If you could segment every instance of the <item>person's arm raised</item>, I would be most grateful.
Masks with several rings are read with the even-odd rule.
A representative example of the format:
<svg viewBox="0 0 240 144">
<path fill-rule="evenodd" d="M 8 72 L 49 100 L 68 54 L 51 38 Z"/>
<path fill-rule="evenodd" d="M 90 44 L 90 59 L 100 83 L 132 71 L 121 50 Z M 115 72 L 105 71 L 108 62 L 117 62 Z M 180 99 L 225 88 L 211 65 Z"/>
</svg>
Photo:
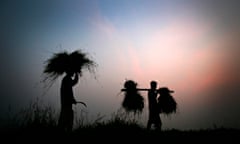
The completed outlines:
<svg viewBox="0 0 240 144">
<path fill-rule="evenodd" d="M 75 73 L 75 74 L 72 85 L 74 85 L 78 83 L 79 78 L 78 73 Z"/>
</svg>

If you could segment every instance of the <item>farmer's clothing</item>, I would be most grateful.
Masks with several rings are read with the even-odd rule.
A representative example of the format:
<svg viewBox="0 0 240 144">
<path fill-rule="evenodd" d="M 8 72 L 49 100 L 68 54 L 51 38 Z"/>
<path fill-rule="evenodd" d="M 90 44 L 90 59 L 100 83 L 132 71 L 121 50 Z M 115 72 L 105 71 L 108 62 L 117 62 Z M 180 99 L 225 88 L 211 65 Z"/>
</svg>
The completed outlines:
<svg viewBox="0 0 240 144">
<path fill-rule="evenodd" d="M 75 104 L 76 102 L 76 100 L 74 99 L 72 87 L 78 82 L 78 79 L 76 75 L 75 79 L 73 79 L 70 77 L 72 76 L 67 74 L 63 79 L 62 81 L 61 90 L 61 111 L 59 120 L 59 124 L 60 128 L 62 128 L 67 131 L 72 129 L 73 123 L 73 115 L 72 104 Z"/>
<path fill-rule="evenodd" d="M 156 90 L 152 89 L 151 88 L 148 92 L 148 96 L 149 108 L 149 117 L 147 127 L 147 129 L 150 129 L 152 124 L 154 124 L 156 128 L 161 128 L 161 124 L 162 125 L 158 110 L 157 101 L 157 94 L 158 94 Z"/>
</svg>

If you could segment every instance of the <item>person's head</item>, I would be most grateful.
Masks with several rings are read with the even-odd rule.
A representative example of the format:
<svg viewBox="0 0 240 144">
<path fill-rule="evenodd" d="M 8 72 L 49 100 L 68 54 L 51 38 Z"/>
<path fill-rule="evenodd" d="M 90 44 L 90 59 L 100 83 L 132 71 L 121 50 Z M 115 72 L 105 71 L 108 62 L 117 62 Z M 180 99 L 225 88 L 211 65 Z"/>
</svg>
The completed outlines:
<svg viewBox="0 0 240 144">
<path fill-rule="evenodd" d="M 151 81 L 150 83 L 151 89 L 156 89 L 157 87 L 157 82 L 155 81 Z"/>
</svg>

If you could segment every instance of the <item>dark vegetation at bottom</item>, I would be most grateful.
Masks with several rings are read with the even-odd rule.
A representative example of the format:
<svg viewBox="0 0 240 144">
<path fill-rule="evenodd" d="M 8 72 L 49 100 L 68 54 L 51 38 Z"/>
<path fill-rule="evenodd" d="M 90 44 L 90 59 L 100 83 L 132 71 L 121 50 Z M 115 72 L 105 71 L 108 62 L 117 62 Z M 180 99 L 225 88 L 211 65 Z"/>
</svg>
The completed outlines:
<svg viewBox="0 0 240 144">
<path fill-rule="evenodd" d="M 215 142 L 213 143 L 219 142 L 236 143 L 240 141 L 240 129 L 226 128 L 223 127 L 210 129 L 188 130 L 169 129 L 157 130 L 147 130 L 146 127 L 139 124 L 136 118 L 123 112 L 118 112 L 114 114 L 109 120 L 97 120 L 91 123 L 87 124 L 83 124 L 82 120 L 78 120 L 78 125 L 70 132 L 64 132 L 57 128 L 57 116 L 55 112 L 49 107 L 42 107 L 37 104 L 31 104 L 30 107 L 24 110 L 17 116 L 13 116 L 9 119 L 7 124 L 2 126 L 0 130 L 1 140 L 7 142 L 12 142 L 16 143 L 23 142 L 29 142 L 33 143 L 38 142 L 72 142 L 76 143 L 103 142 L 119 143 L 121 142 L 125 143 L 132 142 L 154 142 L 158 143 L 165 142 L 172 142 L 176 143 L 185 142 L 195 143 L 204 142 L 204 143 Z"/>
</svg>

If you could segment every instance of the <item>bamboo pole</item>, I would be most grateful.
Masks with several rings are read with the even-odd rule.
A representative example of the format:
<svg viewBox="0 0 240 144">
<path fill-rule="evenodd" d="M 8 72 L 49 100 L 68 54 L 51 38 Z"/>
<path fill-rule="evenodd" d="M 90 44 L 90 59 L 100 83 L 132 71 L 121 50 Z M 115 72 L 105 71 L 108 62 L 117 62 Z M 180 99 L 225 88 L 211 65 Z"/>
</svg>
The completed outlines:
<svg viewBox="0 0 240 144">
<path fill-rule="evenodd" d="M 149 91 L 151 89 L 141 88 L 136 88 L 137 91 Z M 121 89 L 121 91 L 127 91 L 127 89 Z"/>
<path fill-rule="evenodd" d="M 136 88 L 137 91 L 148 91 L 152 89 L 142 88 Z M 121 91 L 127 91 L 127 89 L 121 89 Z M 169 92 L 174 93 L 174 91 L 173 90 L 169 90 Z M 157 89 L 156 88 L 156 90 L 157 90 Z"/>
</svg>

